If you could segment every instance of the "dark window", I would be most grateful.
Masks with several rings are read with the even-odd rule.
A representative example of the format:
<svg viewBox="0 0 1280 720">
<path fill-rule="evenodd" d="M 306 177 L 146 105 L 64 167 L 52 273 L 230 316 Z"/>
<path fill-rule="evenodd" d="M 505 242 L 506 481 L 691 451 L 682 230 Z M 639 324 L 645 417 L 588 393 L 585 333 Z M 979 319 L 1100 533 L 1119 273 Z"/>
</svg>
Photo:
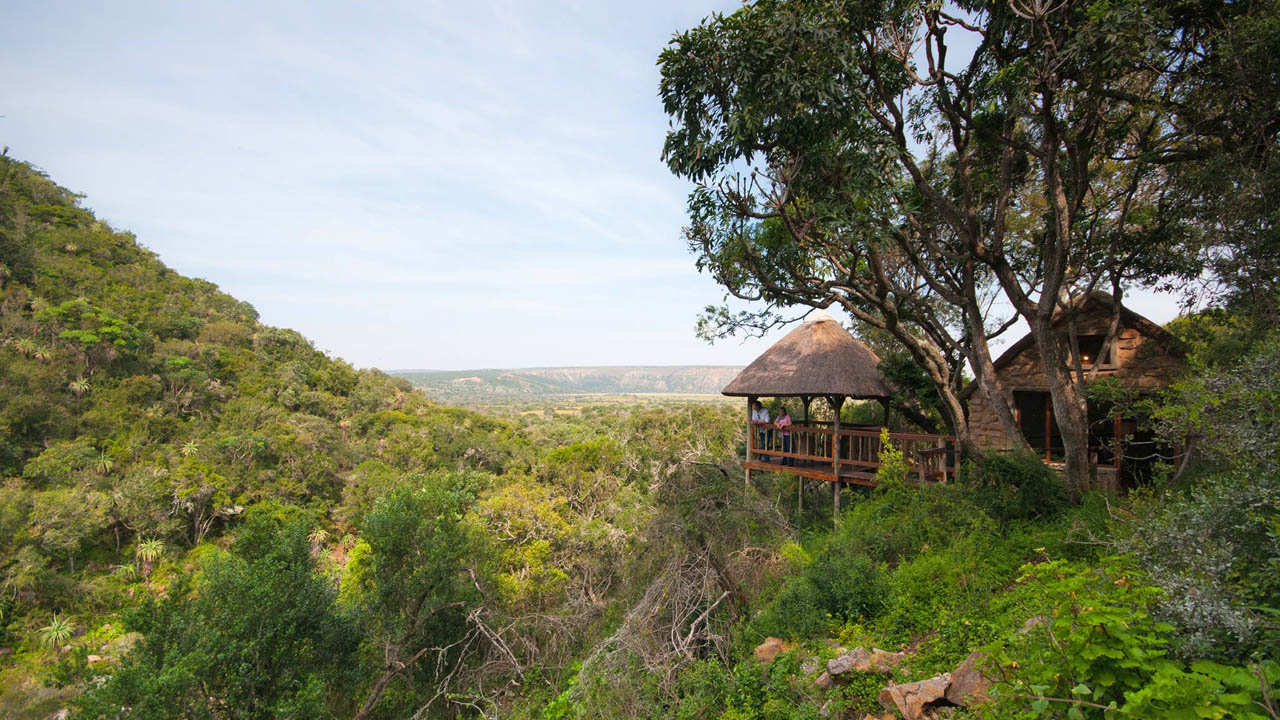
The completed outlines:
<svg viewBox="0 0 1280 720">
<path fill-rule="evenodd" d="M 1061 458 L 1063 453 L 1062 439 L 1053 414 L 1051 397 L 1048 392 L 1038 391 L 1015 391 L 1014 396 L 1019 425 L 1023 435 L 1032 449 L 1042 454 L 1047 460 Z"/>
<path fill-rule="evenodd" d="M 1114 366 L 1114 342 L 1103 357 L 1103 346 L 1105 342 L 1106 335 L 1078 335 L 1078 343 L 1083 367 L 1090 367 L 1097 363 L 1102 367 L 1109 367 Z"/>
</svg>

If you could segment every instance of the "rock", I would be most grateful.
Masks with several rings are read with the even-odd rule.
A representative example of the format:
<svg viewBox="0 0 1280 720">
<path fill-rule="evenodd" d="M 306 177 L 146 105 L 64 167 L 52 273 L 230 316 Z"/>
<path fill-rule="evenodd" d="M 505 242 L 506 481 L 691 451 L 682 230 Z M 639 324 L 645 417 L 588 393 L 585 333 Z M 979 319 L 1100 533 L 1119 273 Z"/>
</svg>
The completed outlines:
<svg viewBox="0 0 1280 720">
<path fill-rule="evenodd" d="M 907 653 L 897 652 L 890 652 L 878 649 L 868 651 L 863 648 L 859 647 L 846 654 L 828 661 L 827 672 L 833 675 L 839 675 L 850 671 L 886 673 L 891 672 L 907 657 Z"/>
<path fill-rule="evenodd" d="M 972 652 L 951 674 L 951 682 L 945 694 L 947 700 L 959 706 L 966 707 L 986 702 L 988 698 L 987 692 L 992 682 L 981 673 L 981 666 L 984 654 L 980 652 Z"/>
<path fill-rule="evenodd" d="M 67 720 L 70 716 L 70 712 L 69 708 L 62 708 L 48 716 L 46 720 Z"/>
<path fill-rule="evenodd" d="M 869 666 L 868 671 L 886 673 L 891 672 L 899 666 L 907 657 L 907 653 L 903 652 L 890 652 L 878 649 L 873 649 L 869 661 Z"/>
<path fill-rule="evenodd" d="M 921 681 L 897 685 L 890 685 L 882 690 L 878 698 L 882 706 L 889 710 L 897 710 L 905 720 L 922 720 L 927 717 L 925 713 L 926 705 L 944 699 L 946 691 L 950 683 L 950 674 L 948 673 Z"/>
<path fill-rule="evenodd" d="M 813 683 L 821 689 L 828 689 L 832 686 L 833 682 L 832 676 L 826 672 L 822 672 Z"/>
<path fill-rule="evenodd" d="M 826 667 L 828 673 L 834 676 L 854 670 L 865 671 L 859 669 L 869 667 L 870 653 L 861 647 L 857 647 L 853 651 L 829 660 Z"/>
<path fill-rule="evenodd" d="M 141 633 L 135 632 L 131 632 L 113 639 L 100 646 L 99 651 L 100 654 L 113 657 L 122 657 L 128 653 L 142 638 Z"/>
<path fill-rule="evenodd" d="M 88 664 L 92 664 L 104 661 L 106 659 L 102 656 L 93 654 L 87 656 L 86 661 Z"/>
<path fill-rule="evenodd" d="M 1041 615 L 1036 615 L 1027 619 L 1019 630 L 1019 634 L 1025 635 L 1035 628 L 1046 623 L 1049 619 L 1045 616 Z"/>
<path fill-rule="evenodd" d="M 779 638 L 773 637 L 767 637 L 764 642 L 757 646 L 754 650 L 754 655 L 756 659 L 765 664 L 769 663 L 778 655 L 789 650 L 794 646 Z"/>
<path fill-rule="evenodd" d="M 822 667 L 820 659 L 814 656 L 808 656 L 803 662 L 801 666 L 801 674 L 806 677 L 811 677 L 818 673 Z"/>
</svg>

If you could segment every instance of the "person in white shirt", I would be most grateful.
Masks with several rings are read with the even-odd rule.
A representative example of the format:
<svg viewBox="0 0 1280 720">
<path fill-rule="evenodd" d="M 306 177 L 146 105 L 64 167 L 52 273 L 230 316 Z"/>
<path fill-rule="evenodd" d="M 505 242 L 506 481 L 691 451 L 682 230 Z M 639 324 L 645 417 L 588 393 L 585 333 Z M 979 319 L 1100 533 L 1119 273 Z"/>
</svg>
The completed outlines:
<svg viewBox="0 0 1280 720">
<path fill-rule="evenodd" d="M 755 427 L 757 434 L 757 451 L 767 449 L 771 431 L 768 429 L 771 423 L 771 418 L 768 411 L 758 399 L 753 404 L 751 414 L 751 422 Z M 768 455 L 760 454 L 758 459 L 769 462 L 770 458 Z"/>
</svg>

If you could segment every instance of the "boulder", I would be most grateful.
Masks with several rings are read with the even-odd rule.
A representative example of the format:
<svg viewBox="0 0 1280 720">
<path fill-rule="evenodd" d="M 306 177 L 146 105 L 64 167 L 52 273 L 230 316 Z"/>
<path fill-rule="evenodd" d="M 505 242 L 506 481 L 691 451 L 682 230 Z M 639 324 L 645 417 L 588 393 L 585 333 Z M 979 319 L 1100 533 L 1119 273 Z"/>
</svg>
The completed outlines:
<svg viewBox="0 0 1280 720">
<path fill-rule="evenodd" d="M 887 673 L 891 672 L 897 668 L 907 657 L 907 653 L 903 652 L 893 652 L 877 649 L 873 649 L 868 662 L 869 667 L 867 671 Z"/>
<path fill-rule="evenodd" d="M 827 672 L 833 676 L 843 674 L 852 670 L 865 671 L 863 668 L 869 667 L 871 653 L 861 647 L 857 647 L 852 651 L 829 660 L 827 664 Z"/>
<path fill-rule="evenodd" d="M 956 705 L 967 707 L 986 702 L 991 682 L 981 671 L 981 666 L 984 654 L 980 652 L 972 652 L 951 674 L 951 682 L 945 693 L 946 699 Z"/>
<path fill-rule="evenodd" d="M 106 659 L 102 656 L 94 654 L 87 655 L 86 661 L 88 664 L 92 664 L 104 661 Z"/>
<path fill-rule="evenodd" d="M 820 659 L 815 656 L 807 656 L 801 665 L 801 674 L 806 677 L 812 677 L 819 673 L 824 666 Z"/>
<path fill-rule="evenodd" d="M 757 660 L 764 664 L 769 663 L 780 654 L 789 650 L 794 647 L 793 644 L 787 642 L 779 638 L 773 637 L 767 637 L 764 642 L 757 646 L 754 650 L 754 655 Z"/>
<path fill-rule="evenodd" d="M 906 659 L 907 654 L 902 652 L 890 652 L 878 649 L 868 651 L 863 648 L 859 647 L 852 651 L 828 661 L 826 670 L 833 675 L 839 675 L 850 671 L 886 673 L 891 672 Z"/>
<path fill-rule="evenodd" d="M 878 700 L 887 710 L 896 710 L 906 720 L 922 720 L 927 717 L 925 713 L 927 705 L 945 698 L 946 691 L 950 683 L 950 674 L 946 673 L 923 681 L 888 686 L 881 691 Z"/>
<path fill-rule="evenodd" d="M 828 672 L 823 672 L 815 679 L 814 684 L 821 689 L 828 689 L 832 686 L 833 682 L 832 676 Z"/>
</svg>

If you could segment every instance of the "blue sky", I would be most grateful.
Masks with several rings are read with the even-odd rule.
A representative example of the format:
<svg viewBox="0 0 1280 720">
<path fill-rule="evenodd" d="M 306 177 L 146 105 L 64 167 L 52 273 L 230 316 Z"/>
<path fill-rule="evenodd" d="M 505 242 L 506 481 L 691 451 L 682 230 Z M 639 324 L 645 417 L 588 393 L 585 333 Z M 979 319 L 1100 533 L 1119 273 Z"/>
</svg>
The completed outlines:
<svg viewBox="0 0 1280 720">
<path fill-rule="evenodd" d="M 264 322 L 297 329 L 324 348 L 362 367 L 447 369 L 600 364 L 745 364 L 772 340 L 705 344 L 692 333 L 698 310 L 722 296 L 710 277 L 698 275 L 681 236 L 687 186 L 670 175 L 658 158 L 667 122 L 657 98 L 656 56 L 672 34 L 738 2 L 635 2 L 189 3 L 185 2 L 71 3 L 7 2 L 0 40 L 0 143 L 85 197 L 85 204 L 119 229 L 129 230 L 177 271 L 213 281 L 258 309 Z M 1149 308 L 1140 301 L 1133 306 L 1162 322 L 1173 315 L 1164 300 Z"/>
</svg>

